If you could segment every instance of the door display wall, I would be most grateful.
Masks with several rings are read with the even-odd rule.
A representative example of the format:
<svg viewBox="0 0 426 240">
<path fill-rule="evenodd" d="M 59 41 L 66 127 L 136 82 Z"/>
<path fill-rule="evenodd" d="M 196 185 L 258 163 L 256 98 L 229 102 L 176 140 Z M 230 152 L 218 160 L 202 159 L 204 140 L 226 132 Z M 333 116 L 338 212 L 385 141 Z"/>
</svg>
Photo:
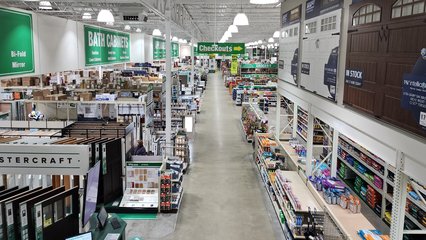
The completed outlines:
<svg viewBox="0 0 426 240">
<path fill-rule="evenodd" d="M 298 69 L 299 45 L 300 28 L 301 4 L 298 7 L 285 13 L 282 15 L 281 24 L 280 48 L 278 64 L 279 64 L 278 75 L 280 79 L 293 84 L 297 84 L 298 74 L 297 75 Z"/>
<path fill-rule="evenodd" d="M 349 84 L 349 79 L 345 85 L 344 103 L 380 119 L 426 137 L 426 27 L 425 0 L 401 1 L 403 0 L 390 1 L 366 0 L 355 3 L 350 6 L 348 44 L 346 64 L 346 72 L 354 71 L 361 81 L 357 84 Z"/>
<path fill-rule="evenodd" d="M 336 91 L 339 47 L 341 25 L 342 5 L 342 0 L 319 1 L 315 0 L 308 0 L 306 4 L 304 27 L 303 49 L 301 55 L 301 81 L 300 85 L 305 89 L 332 100 L 335 101 Z"/>
</svg>

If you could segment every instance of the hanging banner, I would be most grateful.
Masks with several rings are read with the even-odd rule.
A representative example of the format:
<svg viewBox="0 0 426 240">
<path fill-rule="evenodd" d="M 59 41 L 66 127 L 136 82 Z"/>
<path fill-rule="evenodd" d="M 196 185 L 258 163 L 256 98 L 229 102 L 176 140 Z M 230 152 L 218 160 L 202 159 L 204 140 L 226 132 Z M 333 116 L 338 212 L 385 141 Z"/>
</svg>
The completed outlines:
<svg viewBox="0 0 426 240">
<path fill-rule="evenodd" d="M 302 60 L 302 67 L 300 79 L 300 85 L 306 89 L 335 102 L 336 96 L 337 75 L 340 35 L 340 29 L 343 0 L 324 1 L 308 0 L 306 3 L 306 9 L 305 13 L 306 17 L 303 29 L 305 33 L 303 40 L 303 50 L 301 54 Z"/>
<path fill-rule="evenodd" d="M 85 52 L 85 65 L 90 66 L 102 64 L 108 64 L 126 62 L 130 61 L 130 35 L 127 33 L 118 32 L 97 27 L 85 25 L 84 28 Z"/>
<path fill-rule="evenodd" d="M 174 58 L 179 57 L 179 44 L 177 43 L 172 42 L 172 57 Z"/>
<path fill-rule="evenodd" d="M 158 38 L 153 38 L 153 60 L 162 60 L 166 58 L 166 42 L 164 39 Z M 179 57 L 179 43 L 172 42 L 171 45 L 172 58 L 176 58 Z"/>
<path fill-rule="evenodd" d="M 224 54 L 228 55 L 233 54 L 245 54 L 245 44 L 243 43 L 224 43 L 204 42 L 199 42 L 198 45 L 198 52 L 200 53 L 213 54 Z"/>
<path fill-rule="evenodd" d="M 30 73 L 34 73 L 34 45 L 32 27 L 32 16 L 31 14 L 14 11 L 6 9 L 0 8 L 0 20 L 1 24 L 0 31 L 0 76 L 4 76 Z"/>
<path fill-rule="evenodd" d="M 422 129 L 426 131 L 426 48 L 421 49 L 421 55 L 416 62 L 412 72 L 408 74 L 404 74 L 404 78 L 402 82 L 402 90 L 401 107 L 407 110 L 411 111 L 414 118 Z"/>
<path fill-rule="evenodd" d="M 236 55 L 232 55 L 231 70 L 231 74 L 233 75 L 237 75 L 238 73 L 238 60 Z"/>
<path fill-rule="evenodd" d="M 279 53 L 279 62 L 284 66 L 278 70 L 278 75 L 281 80 L 294 84 L 297 84 L 298 78 L 298 71 L 299 49 L 299 39 L 301 27 L 300 28 L 301 8 L 301 4 L 299 6 L 287 12 L 282 15 L 281 24 L 282 28 L 281 33 Z"/>
</svg>

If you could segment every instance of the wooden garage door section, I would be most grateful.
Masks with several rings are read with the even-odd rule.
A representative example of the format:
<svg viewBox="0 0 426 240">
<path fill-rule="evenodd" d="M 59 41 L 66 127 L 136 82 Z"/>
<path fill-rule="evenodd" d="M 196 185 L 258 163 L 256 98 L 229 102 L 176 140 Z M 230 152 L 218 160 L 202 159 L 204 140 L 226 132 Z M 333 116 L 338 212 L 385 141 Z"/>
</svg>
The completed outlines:
<svg viewBox="0 0 426 240">
<path fill-rule="evenodd" d="M 367 0 L 350 5 L 350 12 L 351 18 L 348 37 L 348 52 L 346 64 L 347 69 L 355 69 L 363 71 L 363 77 L 364 81 L 362 87 L 356 87 L 346 84 L 345 86 L 344 103 L 378 118 L 418 134 L 426 137 L 426 132 L 420 128 L 411 113 L 401 107 L 403 73 L 410 73 L 420 54 L 420 50 L 426 47 L 426 27 L 425 0 L 407 0 L 387 1 Z"/>
</svg>

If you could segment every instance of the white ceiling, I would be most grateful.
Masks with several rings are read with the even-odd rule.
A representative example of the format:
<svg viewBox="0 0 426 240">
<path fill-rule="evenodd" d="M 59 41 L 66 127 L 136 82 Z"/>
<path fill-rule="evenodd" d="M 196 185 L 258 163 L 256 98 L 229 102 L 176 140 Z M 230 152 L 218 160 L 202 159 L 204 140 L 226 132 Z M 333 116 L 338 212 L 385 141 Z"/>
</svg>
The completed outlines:
<svg viewBox="0 0 426 240">
<path fill-rule="evenodd" d="M 194 24 L 192 28 L 200 32 L 202 37 L 198 41 L 218 41 L 233 21 L 236 14 L 242 10 L 248 16 L 249 22 L 249 26 L 239 26 L 239 33 L 234 34 L 227 42 L 249 42 L 259 40 L 266 40 L 271 37 L 274 31 L 278 30 L 280 21 L 280 8 L 277 4 L 263 5 L 254 5 L 249 3 L 249 0 L 75 0 L 61 0 L 51 1 L 53 10 L 38 10 L 39 1 L 34 0 L 30 1 L 19 1 L 21 0 L 7 1 L 1 0 L 0 4 L 9 7 L 13 7 L 74 20 L 124 31 L 124 26 L 128 24 L 132 27 L 133 33 L 138 27 L 144 32 L 150 34 L 154 28 L 159 28 L 163 34 L 165 30 L 164 18 L 152 7 L 160 1 L 170 1 L 172 11 L 174 10 L 173 5 L 181 5 L 189 14 Z M 106 8 L 111 9 L 115 18 L 114 26 L 108 26 L 96 22 L 96 17 L 101 8 Z M 172 24 L 172 35 L 181 38 L 190 39 L 193 33 L 185 30 L 176 24 Z M 138 21 L 124 21 L 122 15 L 137 15 L 142 13 L 148 15 L 148 22 Z M 85 12 L 92 13 L 92 20 L 83 20 L 81 15 Z"/>
</svg>

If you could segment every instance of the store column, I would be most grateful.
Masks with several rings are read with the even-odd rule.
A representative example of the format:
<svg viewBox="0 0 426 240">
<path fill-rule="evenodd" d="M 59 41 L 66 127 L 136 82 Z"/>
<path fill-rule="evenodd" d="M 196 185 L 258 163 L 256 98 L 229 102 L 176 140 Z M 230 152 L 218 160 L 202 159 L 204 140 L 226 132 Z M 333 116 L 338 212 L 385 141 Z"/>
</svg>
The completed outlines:
<svg viewBox="0 0 426 240">
<path fill-rule="evenodd" d="M 306 176 L 308 177 L 311 175 L 312 171 L 312 165 L 313 151 L 314 123 L 314 117 L 311 113 L 311 106 L 309 106 L 308 117 L 308 126 L 307 143 L 306 162 Z M 297 119 L 296 121 L 296 127 L 297 125 Z"/>
<path fill-rule="evenodd" d="M 281 133 L 281 95 L 277 92 L 276 114 L 275 135 L 277 140 L 279 141 Z"/>
<path fill-rule="evenodd" d="M 331 175 L 332 177 L 336 177 L 337 169 L 337 162 L 338 150 L 338 146 L 339 132 L 335 129 L 334 128 L 332 139 L 332 147 L 331 164 Z"/>
<path fill-rule="evenodd" d="M 293 105 L 293 123 L 292 127 L 293 125 L 292 132 L 292 138 L 296 138 L 297 136 L 297 120 L 298 116 L 297 112 L 298 106 L 296 102 L 294 102 Z"/>
<path fill-rule="evenodd" d="M 166 150 L 166 154 L 170 156 L 172 151 L 171 151 L 170 147 L 172 146 L 171 141 L 171 88 L 172 84 L 171 71 L 171 40 L 170 42 L 171 31 L 170 20 L 166 20 L 165 22 L 166 36 L 165 35 L 166 41 L 166 57 L 165 61 L 166 65 L 166 112 L 165 110 L 166 118 Z"/>
<path fill-rule="evenodd" d="M 390 235 L 391 239 L 403 239 L 404 226 L 406 206 L 407 190 L 408 176 L 404 172 L 404 153 L 397 151 L 397 158 L 396 163 L 397 167 L 395 175 L 395 183 L 392 206 L 392 219 L 390 231 Z"/>
<path fill-rule="evenodd" d="M 193 91 L 194 93 L 196 89 L 194 75 L 195 70 L 194 67 L 195 67 L 194 60 L 194 51 L 195 39 L 193 38 L 191 38 L 191 44 L 193 45 L 190 45 L 191 49 L 191 80 L 190 80 L 192 84 Z"/>
</svg>

